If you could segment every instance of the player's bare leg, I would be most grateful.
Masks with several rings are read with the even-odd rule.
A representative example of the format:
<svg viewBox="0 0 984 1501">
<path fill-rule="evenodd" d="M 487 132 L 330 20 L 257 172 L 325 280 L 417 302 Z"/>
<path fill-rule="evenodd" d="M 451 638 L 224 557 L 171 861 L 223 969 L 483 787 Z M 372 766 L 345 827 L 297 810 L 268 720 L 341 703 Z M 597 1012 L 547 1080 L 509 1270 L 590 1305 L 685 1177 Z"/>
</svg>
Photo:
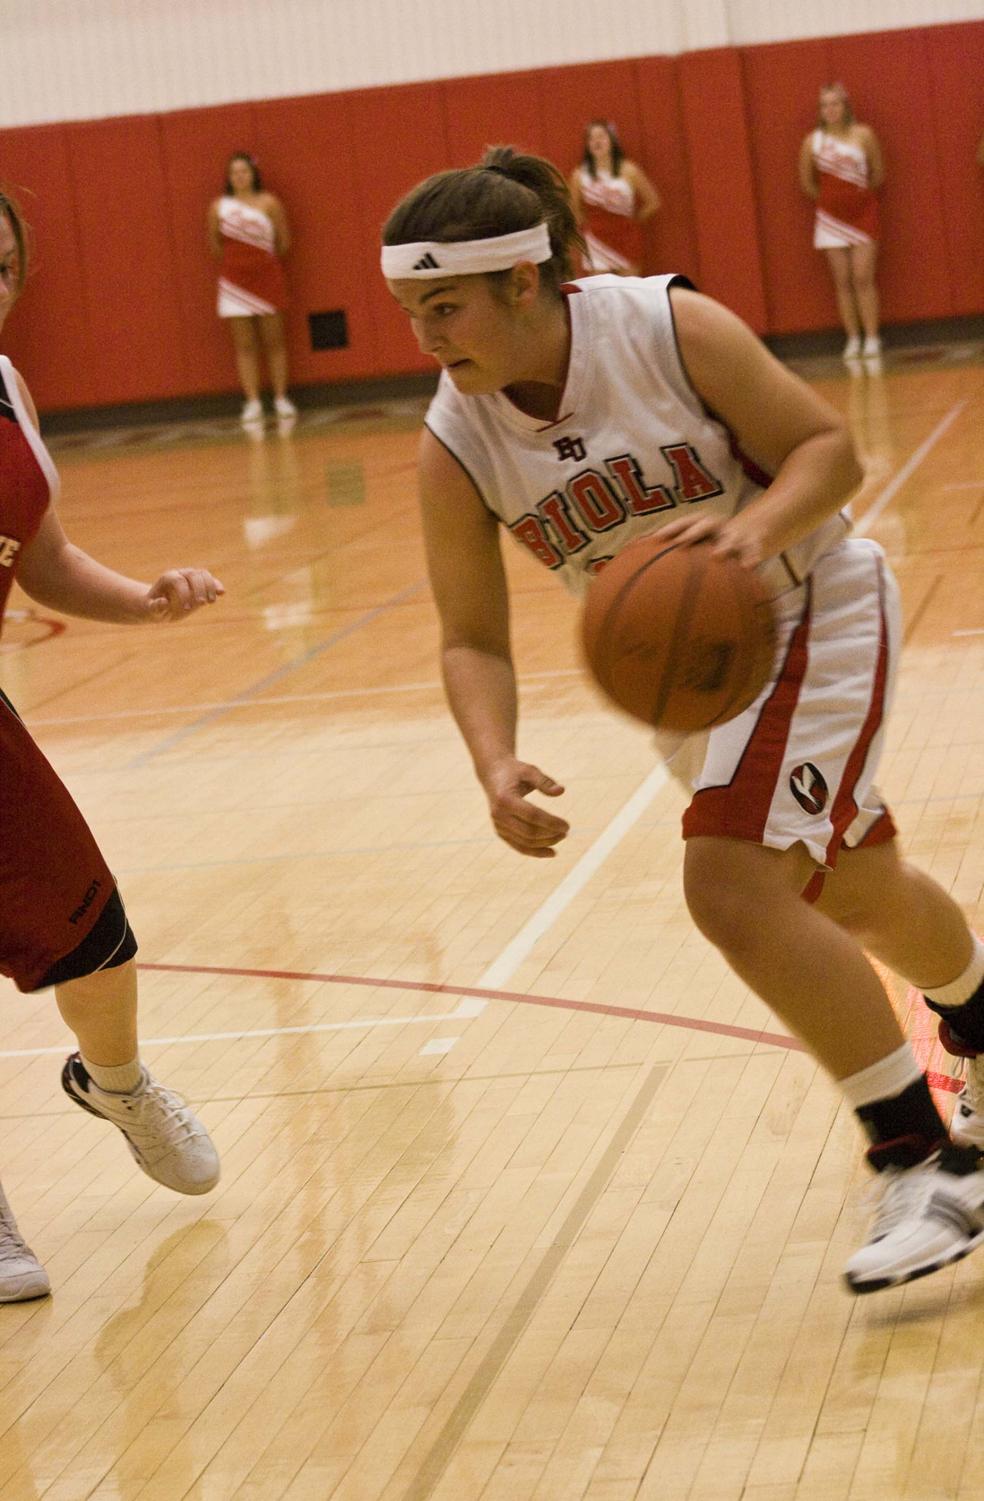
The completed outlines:
<svg viewBox="0 0 984 1501">
<path fill-rule="evenodd" d="M 887 1191 L 870 1240 L 848 1263 L 847 1280 L 855 1292 L 866 1292 L 921 1276 L 967 1254 L 984 1240 L 984 1179 L 975 1150 L 952 1146 L 924 1078 L 902 1034 L 888 997 L 856 938 L 829 915 L 800 897 L 815 867 L 802 845 L 780 852 L 735 839 L 702 837 L 687 841 L 684 886 L 690 911 L 702 933 L 720 950 L 731 966 L 796 1034 L 837 1081 L 870 1138 L 869 1161 L 881 1174 Z"/>
<path fill-rule="evenodd" d="M 83 1056 L 95 1064 L 107 1067 L 118 1067 L 130 1064 L 136 1059 L 138 1051 L 137 1019 L 138 987 L 135 961 L 131 959 L 118 967 L 101 970 L 55 987 L 56 1002 L 63 1019 L 76 1036 Z"/>
<path fill-rule="evenodd" d="M 880 349 L 879 336 L 879 299 L 875 278 L 875 272 L 878 248 L 877 243 L 871 242 L 867 244 L 852 246 L 847 253 L 850 257 L 851 279 L 856 303 L 865 339 L 863 354 L 873 355 Z"/>
<path fill-rule="evenodd" d="M 825 253 L 833 281 L 839 314 L 848 339 L 843 356 L 848 359 L 861 356 L 861 328 L 855 298 L 852 275 L 850 252 L 846 247 L 826 248 Z"/>
<path fill-rule="evenodd" d="M 895 840 L 868 848 L 841 851 L 835 871 L 827 873 L 815 908 L 854 935 L 862 946 L 896 973 L 924 991 L 950 983 L 965 969 L 971 957 L 973 939 L 961 908 L 931 877 L 902 859 Z"/>
<path fill-rule="evenodd" d="M 296 416 L 296 409 L 287 396 L 288 359 L 282 315 L 278 313 L 258 318 L 260 333 L 268 363 L 274 396 L 275 411 L 280 418 L 291 418 Z"/>
<path fill-rule="evenodd" d="M 952 1129 L 955 1139 L 984 1149 L 984 946 L 974 937 L 958 904 L 929 876 L 901 859 L 895 841 L 868 849 L 842 852 L 836 871 L 827 876 L 818 905 L 893 971 L 923 991 L 929 1005 L 941 1016 L 940 1038 L 949 1052 L 966 1059 L 966 1082 L 954 1110 Z"/>
<path fill-rule="evenodd" d="M 81 1108 L 113 1123 L 123 1132 L 132 1156 L 150 1177 L 178 1192 L 197 1194 L 209 1191 L 219 1179 L 219 1160 L 205 1128 L 180 1097 L 156 1082 L 139 1060 L 137 1034 L 137 974 L 132 960 L 56 986 L 56 999 L 62 1017 L 77 1036 L 81 1050 L 68 1058 L 61 1077 L 65 1091 Z"/>
<path fill-rule="evenodd" d="M 260 347 L 254 319 L 250 317 L 236 317 L 228 319 L 239 378 L 246 400 L 241 420 L 246 423 L 259 421 L 262 417 L 262 407 L 260 399 Z"/>
</svg>

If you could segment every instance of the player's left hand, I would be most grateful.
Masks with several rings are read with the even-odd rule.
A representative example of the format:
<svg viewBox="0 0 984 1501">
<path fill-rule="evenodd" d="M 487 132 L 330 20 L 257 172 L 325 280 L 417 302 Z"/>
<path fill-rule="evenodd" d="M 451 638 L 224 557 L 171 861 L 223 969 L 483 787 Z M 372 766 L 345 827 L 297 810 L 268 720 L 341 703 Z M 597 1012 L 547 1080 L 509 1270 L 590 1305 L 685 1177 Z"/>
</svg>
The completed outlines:
<svg viewBox="0 0 984 1501">
<path fill-rule="evenodd" d="M 163 573 L 149 589 L 145 597 L 145 609 L 150 620 L 160 623 L 181 621 L 199 607 L 213 603 L 226 592 L 221 582 L 205 568 L 178 568 Z"/>
<path fill-rule="evenodd" d="M 745 568 L 753 569 L 768 556 L 757 530 L 750 523 L 746 512 L 733 517 L 708 516 L 700 517 L 686 517 L 671 521 L 659 529 L 657 534 L 661 544 L 689 546 L 707 542 L 716 555 L 731 557 Z"/>
</svg>

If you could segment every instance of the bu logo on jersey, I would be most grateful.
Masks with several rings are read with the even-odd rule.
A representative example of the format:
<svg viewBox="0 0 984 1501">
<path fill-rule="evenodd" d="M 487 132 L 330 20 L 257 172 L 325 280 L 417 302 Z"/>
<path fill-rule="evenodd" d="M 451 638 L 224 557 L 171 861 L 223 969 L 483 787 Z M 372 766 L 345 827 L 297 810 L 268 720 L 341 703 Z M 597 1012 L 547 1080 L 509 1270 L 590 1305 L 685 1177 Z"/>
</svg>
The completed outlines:
<svg viewBox="0 0 984 1501">
<path fill-rule="evenodd" d="M 790 788 L 797 802 L 808 814 L 820 814 L 826 806 L 829 793 L 825 780 L 818 768 L 811 763 L 804 763 L 794 768 L 790 778 Z"/>
<path fill-rule="evenodd" d="M 567 558 L 583 549 L 597 535 L 611 531 L 630 518 L 670 510 L 681 504 L 698 502 L 723 494 L 725 488 L 703 463 L 693 445 L 681 442 L 660 447 L 666 463 L 668 483 L 648 484 L 637 459 L 629 452 L 604 459 L 602 468 L 588 467 L 571 476 L 563 488 L 554 490 L 537 504 L 536 509 L 510 525 L 510 531 L 543 563 L 552 570 L 563 566 Z M 560 459 L 582 459 L 586 452 L 583 438 L 565 438 L 552 441 Z"/>
</svg>

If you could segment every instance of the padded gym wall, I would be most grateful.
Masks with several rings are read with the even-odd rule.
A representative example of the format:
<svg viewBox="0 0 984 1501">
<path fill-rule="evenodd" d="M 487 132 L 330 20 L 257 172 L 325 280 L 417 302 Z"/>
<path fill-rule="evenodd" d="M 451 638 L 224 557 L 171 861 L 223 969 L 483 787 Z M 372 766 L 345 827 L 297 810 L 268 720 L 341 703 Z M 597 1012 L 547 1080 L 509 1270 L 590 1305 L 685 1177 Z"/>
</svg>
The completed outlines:
<svg viewBox="0 0 984 1501">
<path fill-rule="evenodd" d="M 882 140 L 887 164 L 880 280 L 885 323 L 980 312 L 984 306 L 984 176 L 974 159 L 983 119 L 978 81 L 984 74 L 984 22 L 598 63 L 0 131 L 0 180 L 23 191 L 25 211 L 35 230 L 36 263 L 22 302 L 6 326 L 3 347 L 24 370 L 42 409 L 55 410 L 237 390 L 227 331 L 215 316 L 215 266 L 206 249 L 204 219 L 231 150 L 257 154 L 266 184 L 284 200 L 296 239 L 287 266 L 293 301 L 287 318 L 293 381 L 298 385 L 404 374 L 431 368 L 378 276 L 379 226 L 400 194 L 429 172 L 474 161 L 486 144 L 506 141 L 544 153 L 568 173 L 580 156 L 584 123 L 591 117 L 614 118 L 628 153 L 646 167 L 664 204 L 647 231 L 650 270 L 681 270 L 738 311 L 759 332 L 790 333 L 838 326 L 830 282 L 812 242 L 812 206 L 797 188 L 796 161 L 800 142 L 813 123 L 818 85 L 840 78 Z M 308 314 L 344 311 L 349 341 L 342 348 L 312 349 Z"/>
</svg>

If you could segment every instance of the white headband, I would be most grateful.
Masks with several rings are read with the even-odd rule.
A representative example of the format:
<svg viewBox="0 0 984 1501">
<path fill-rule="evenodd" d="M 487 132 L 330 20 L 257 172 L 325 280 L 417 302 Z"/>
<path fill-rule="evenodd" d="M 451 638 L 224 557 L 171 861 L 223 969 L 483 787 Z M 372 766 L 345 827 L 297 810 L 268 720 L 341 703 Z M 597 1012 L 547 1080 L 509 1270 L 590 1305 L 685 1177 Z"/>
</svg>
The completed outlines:
<svg viewBox="0 0 984 1501">
<path fill-rule="evenodd" d="M 537 264 L 547 262 L 552 256 L 548 226 L 543 222 L 530 228 L 495 237 L 476 240 L 445 242 L 422 242 L 383 246 L 381 253 L 382 273 L 387 280 L 399 280 L 407 278 L 433 278 L 450 275 L 465 275 L 509 270 L 520 261 L 527 260 Z"/>
</svg>

